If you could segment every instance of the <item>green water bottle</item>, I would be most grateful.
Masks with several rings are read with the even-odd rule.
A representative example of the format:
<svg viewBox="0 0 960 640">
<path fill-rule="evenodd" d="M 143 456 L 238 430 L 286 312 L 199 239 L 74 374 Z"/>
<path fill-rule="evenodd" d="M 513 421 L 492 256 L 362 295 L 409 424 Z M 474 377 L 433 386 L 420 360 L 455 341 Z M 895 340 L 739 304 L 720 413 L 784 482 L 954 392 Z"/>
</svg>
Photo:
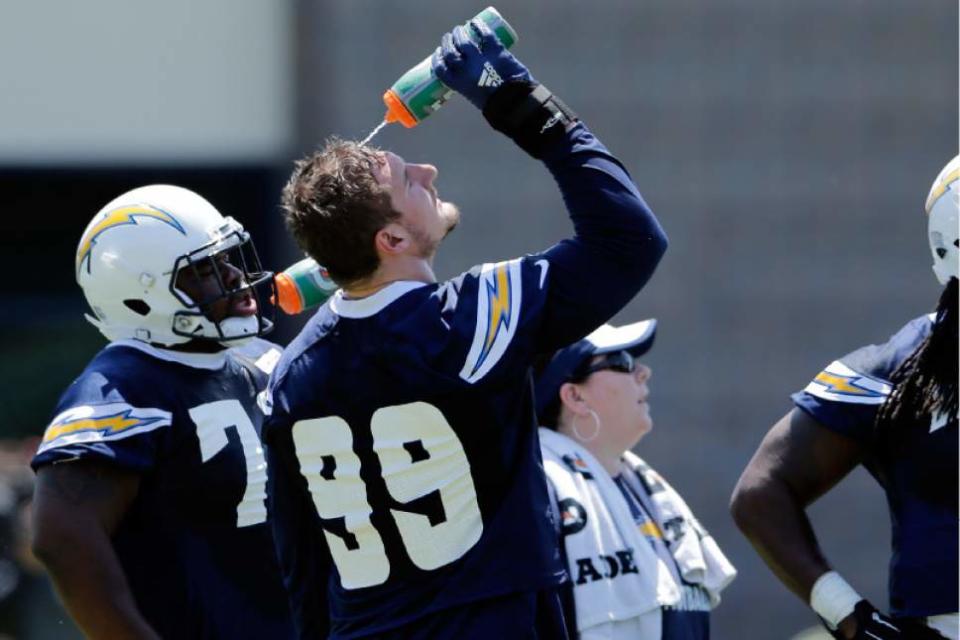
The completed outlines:
<svg viewBox="0 0 960 640">
<path fill-rule="evenodd" d="M 281 308 L 286 314 L 295 315 L 303 311 L 320 305 L 333 295 L 339 287 L 335 282 L 331 280 L 326 270 L 311 258 L 305 258 L 289 267 L 275 276 L 276 292 L 275 304 Z"/>
<path fill-rule="evenodd" d="M 384 123 L 399 122 L 408 128 L 412 128 L 442 106 L 451 96 L 453 92 L 435 77 L 431 68 L 431 56 L 428 57 L 402 75 L 382 97 L 387 108 Z M 517 34 L 493 6 L 483 9 L 474 19 L 482 20 L 495 34 L 504 47 L 508 49 L 519 40 Z M 468 34 L 473 38 L 473 30 L 468 28 Z"/>
</svg>

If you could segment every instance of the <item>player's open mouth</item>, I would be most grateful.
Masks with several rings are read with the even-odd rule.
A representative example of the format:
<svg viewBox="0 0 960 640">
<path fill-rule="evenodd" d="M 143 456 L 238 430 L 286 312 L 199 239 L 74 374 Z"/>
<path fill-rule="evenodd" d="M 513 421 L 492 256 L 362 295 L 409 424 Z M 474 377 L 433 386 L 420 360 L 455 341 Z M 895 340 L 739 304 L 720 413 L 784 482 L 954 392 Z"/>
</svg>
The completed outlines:
<svg viewBox="0 0 960 640">
<path fill-rule="evenodd" d="M 250 316 L 256 314 L 258 309 L 256 300 L 250 293 L 246 293 L 231 300 L 230 311 L 230 316 Z"/>
</svg>

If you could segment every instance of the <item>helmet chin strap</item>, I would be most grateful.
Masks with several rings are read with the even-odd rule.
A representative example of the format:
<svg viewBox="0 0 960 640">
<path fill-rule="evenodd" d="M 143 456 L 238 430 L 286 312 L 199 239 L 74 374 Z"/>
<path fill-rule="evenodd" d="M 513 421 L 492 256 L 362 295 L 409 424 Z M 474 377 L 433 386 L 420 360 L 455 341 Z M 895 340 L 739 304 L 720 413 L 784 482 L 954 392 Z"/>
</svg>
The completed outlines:
<svg viewBox="0 0 960 640">
<path fill-rule="evenodd" d="M 177 328 L 182 332 L 189 333 L 185 340 L 195 339 L 210 340 L 228 347 L 242 345 L 257 335 L 260 324 L 256 315 L 240 317 L 238 316 L 226 318 L 218 322 L 213 321 L 201 316 L 192 316 L 180 315 L 175 320 Z M 224 340 L 219 337 L 221 333 L 225 336 Z"/>
<path fill-rule="evenodd" d="M 229 336 L 244 336 L 244 338 L 236 338 L 220 341 L 223 345 L 232 346 L 242 344 L 248 341 L 257 335 L 260 324 L 256 315 L 252 316 L 238 317 L 229 317 L 219 322 L 220 328 L 224 335 Z"/>
<path fill-rule="evenodd" d="M 249 342 L 252 338 L 257 336 L 260 325 L 258 315 L 246 316 L 230 316 L 219 321 L 213 321 L 202 315 L 177 315 L 174 320 L 175 325 L 182 332 L 192 334 L 193 338 L 210 339 L 227 347 L 238 346 Z M 188 300 L 191 298 L 185 293 L 178 289 L 178 293 Z M 220 334 L 229 339 L 219 339 Z M 270 324 L 266 319 L 262 320 L 266 325 Z"/>
</svg>

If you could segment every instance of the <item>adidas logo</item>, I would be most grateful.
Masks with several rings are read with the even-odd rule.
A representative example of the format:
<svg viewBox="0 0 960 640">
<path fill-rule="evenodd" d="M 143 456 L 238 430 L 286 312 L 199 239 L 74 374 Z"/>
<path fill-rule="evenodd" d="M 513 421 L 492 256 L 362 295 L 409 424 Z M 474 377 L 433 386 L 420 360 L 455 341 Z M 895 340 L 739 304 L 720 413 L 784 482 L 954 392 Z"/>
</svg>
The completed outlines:
<svg viewBox="0 0 960 640">
<path fill-rule="evenodd" d="M 478 81 L 478 86 L 483 87 L 497 87 L 501 85 L 503 81 L 497 72 L 489 62 L 485 62 L 481 75 Z"/>
</svg>

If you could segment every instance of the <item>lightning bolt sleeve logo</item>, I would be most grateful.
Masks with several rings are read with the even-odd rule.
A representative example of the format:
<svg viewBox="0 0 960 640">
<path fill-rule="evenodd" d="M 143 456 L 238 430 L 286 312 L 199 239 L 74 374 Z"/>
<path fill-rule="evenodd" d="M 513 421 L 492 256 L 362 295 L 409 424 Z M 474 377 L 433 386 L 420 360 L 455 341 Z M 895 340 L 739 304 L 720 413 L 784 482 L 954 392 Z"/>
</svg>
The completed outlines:
<svg viewBox="0 0 960 640">
<path fill-rule="evenodd" d="M 497 267 L 492 283 L 487 281 L 486 286 L 488 298 L 488 316 L 487 323 L 488 329 L 484 344 L 477 362 L 471 374 L 476 372 L 486 359 L 497 335 L 502 327 L 509 330 L 511 319 L 510 296 L 510 286 L 505 264 Z"/>
<path fill-rule="evenodd" d="M 892 392 L 892 386 L 887 382 L 858 372 L 839 361 L 835 361 L 815 377 L 805 389 L 807 393 L 823 399 L 848 403 L 861 404 L 882 404 Z"/>
<path fill-rule="evenodd" d="M 84 443 L 96 443 L 120 439 L 166 426 L 171 425 L 171 413 L 158 409 L 133 407 L 124 403 L 110 403 L 112 404 L 94 406 L 86 405 L 72 408 L 57 415 L 44 432 L 39 452 L 65 445 L 74 445 Z"/>
<path fill-rule="evenodd" d="M 473 383 L 483 377 L 502 357 L 516 332 L 521 304 L 521 276 L 519 260 L 494 264 L 486 264 L 482 266 L 478 282 L 476 317 L 476 324 L 473 342 L 459 377 Z"/>
</svg>

